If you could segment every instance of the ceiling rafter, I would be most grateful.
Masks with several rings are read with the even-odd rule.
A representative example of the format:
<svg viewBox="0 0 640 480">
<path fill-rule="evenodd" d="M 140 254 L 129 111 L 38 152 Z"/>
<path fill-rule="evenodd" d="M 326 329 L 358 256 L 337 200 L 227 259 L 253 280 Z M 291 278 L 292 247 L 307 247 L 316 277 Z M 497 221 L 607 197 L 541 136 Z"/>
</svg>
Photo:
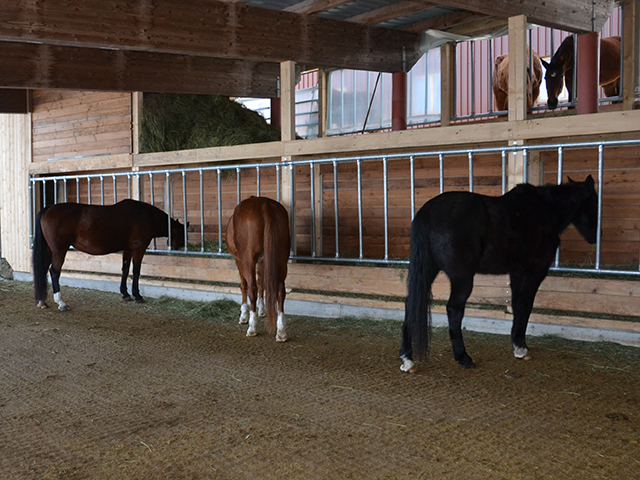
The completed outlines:
<svg viewBox="0 0 640 480">
<path fill-rule="evenodd" d="M 134 0 L 111 2 L 100 0 L 38 0 L 14 0 L 0 8 L 0 40 L 39 42 L 63 46 L 104 48 L 273 62 L 292 60 L 299 64 L 391 72 L 407 70 L 419 59 L 419 35 L 414 33 L 287 12 L 209 0 Z"/>
<path fill-rule="evenodd" d="M 402 17 L 416 13 L 438 5 L 437 3 L 432 3 L 419 0 L 406 0 L 396 3 L 354 16 L 347 19 L 347 21 L 368 24 L 377 24 L 396 18 Z"/>
</svg>

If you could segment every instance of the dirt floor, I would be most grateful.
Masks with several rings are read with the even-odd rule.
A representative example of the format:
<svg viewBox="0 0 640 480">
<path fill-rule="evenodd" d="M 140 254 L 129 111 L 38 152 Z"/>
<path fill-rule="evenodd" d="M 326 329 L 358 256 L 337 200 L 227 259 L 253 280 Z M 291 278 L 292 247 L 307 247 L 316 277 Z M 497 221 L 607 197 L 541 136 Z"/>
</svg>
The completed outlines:
<svg viewBox="0 0 640 480">
<path fill-rule="evenodd" d="M 348 319 L 332 320 L 303 317 L 289 317 L 289 342 L 280 345 L 263 333 L 253 339 L 244 336 L 245 327 L 237 325 L 238 307 L 219 302 L 202 304 L 155 298 L 142 305 L 122 302 L 116 293 L 67 288 L 62 291 L 71 312 L 36 309 L 30 283 L 0 280 L 0 479 L 565 479 L 640 479 L 640 350 L 611 344 L 574 342 L 555 338 L 529 338 L 532 361 L 518 361 L 512 356 L 508 337 L 466 332 L 467 349 L 479 367 L 471 370 L 460 369 L 453 359 L 445 330 L 435 329 L 431 360 L 413 375 L 400 372 L 398 357 L 400 323 Z"/>
</svg>

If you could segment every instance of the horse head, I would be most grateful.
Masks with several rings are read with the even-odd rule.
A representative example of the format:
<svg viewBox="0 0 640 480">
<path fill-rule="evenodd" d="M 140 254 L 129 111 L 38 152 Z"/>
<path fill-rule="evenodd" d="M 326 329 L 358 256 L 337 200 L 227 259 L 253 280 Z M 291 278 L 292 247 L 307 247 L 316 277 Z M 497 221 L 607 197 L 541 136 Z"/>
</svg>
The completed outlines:
<svg viewBox="0 0 640 480">
<path fill-rule="evenodd" d="M 563 66 L 552 59 L 549 63 L 542 59 L 540 59 L 545 68 L 546 72 L 544 77 L 548 96 L 547 104 L 550 109 L 555 109 L 558 104 L 558 98 L 564 87 L 564 71 Z"/>
<path fill-rule="evenodd" d="M 171 250 L 179 250 L 183 248 L 185 244 L 185 234 L 184 225 L 177 220 L 171 218 Z M 187 227 L 190 225 L 187 223 Z"/>
<path fill-rule="evenodd" d="M 594 184 L 594 180 L 590 174 L 583 183 L 574 181 L 570 178 L 568 183 L 574 187 L 573 197 L 577 202 L 577 208 L 571 218 L 571 222 L 588 243 L 593 244 L 597 242 L 598 230 L 597 226 L 598 220 L 598 198 Z"/>
</svg>

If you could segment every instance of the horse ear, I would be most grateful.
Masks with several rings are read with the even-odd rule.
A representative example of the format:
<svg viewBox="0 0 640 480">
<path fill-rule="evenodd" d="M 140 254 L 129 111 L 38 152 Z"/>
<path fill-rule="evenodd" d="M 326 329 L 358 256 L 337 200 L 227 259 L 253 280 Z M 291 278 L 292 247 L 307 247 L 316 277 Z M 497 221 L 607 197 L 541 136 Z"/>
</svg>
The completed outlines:
<svg viewBox="0 0 640 480">
<path fill-rule="evenodd" d="M 567 176 L 568 180 L 568 183 L 576 183 L 575 181 L 570 178 L 572 177 Z"/>
<path fill-rule="evenodd" d="M 540 59 L 540 60 L 542 64 L 545 68 L 546 69 L 548 69 L 550 66 L 550 64 L 543 59 Z"/>
<path fill-rule="evenodd" d="M 593 188 L 595 183 L 593 178 L 591 174 L 585 179 L 585 184 L 590 187 Z"/>
</svg>

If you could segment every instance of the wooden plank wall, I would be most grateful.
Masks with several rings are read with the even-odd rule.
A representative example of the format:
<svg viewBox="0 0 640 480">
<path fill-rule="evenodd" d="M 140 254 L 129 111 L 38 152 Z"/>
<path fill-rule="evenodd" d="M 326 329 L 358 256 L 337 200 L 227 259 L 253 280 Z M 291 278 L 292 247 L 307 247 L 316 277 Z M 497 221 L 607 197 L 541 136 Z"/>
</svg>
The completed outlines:
<svg viewBox="0 0 640 480">
<path fill-rule="evenodd" d="M 30 228 L 30 217 L 28 187 L 28 168 L 30 161 L 30 116 L 26 114 L 2 114 L 0 118 L 0 168 L 3 188 L 0 189 L 0 242 L 2 257 L 6 259 L 15 271 L 27 272 L 31 270 L 31 261 L 29 236 Z"/>
<path fill-rule="evenodd" d="M 132 102 L 130 93 L 106 92 L 86 92 L 37 90 L 33 94 L 32 134 L 33 138 L 33 162 L 43 162 L 55 159 L 63 159 L 99 155 L 113 155 L 132 152 Z"/>
</svg>

